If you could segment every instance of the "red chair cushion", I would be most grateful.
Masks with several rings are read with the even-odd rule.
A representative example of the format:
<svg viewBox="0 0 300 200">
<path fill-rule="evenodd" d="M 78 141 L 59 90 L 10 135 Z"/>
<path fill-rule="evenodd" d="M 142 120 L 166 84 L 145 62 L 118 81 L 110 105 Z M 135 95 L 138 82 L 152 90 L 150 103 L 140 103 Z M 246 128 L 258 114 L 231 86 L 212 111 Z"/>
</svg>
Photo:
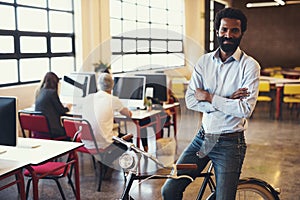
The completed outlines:
<svg viewBox="0 0 300 200">
<path fill-rule="evenodd" d="M 59 176 L 63 174 L 65 169 L 66 168 L 61 166 L 63 166 L 67 164 L 64 162 L 48 162 L 46 163 L 41 165 L 35 166 L 31 166 L 38 175 L 40 175 L 50 172 L 48 171 L 56 170 L 52 172 L 49 175 Z M 24 172 L 24 175 L 27 176 L 31 176 L 31 175 L 30 171 L 26 169 Z M 55 170 L 56 168 L 60 168 L 58 167 L 63 167 L 61 169 Z"/>
</svg>

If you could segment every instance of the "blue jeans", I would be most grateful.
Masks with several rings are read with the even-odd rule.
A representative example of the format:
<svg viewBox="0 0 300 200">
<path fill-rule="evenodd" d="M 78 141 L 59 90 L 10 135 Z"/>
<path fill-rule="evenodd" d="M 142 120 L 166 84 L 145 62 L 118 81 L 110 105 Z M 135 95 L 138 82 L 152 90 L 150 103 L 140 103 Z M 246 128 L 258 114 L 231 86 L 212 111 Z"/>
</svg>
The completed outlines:
<svg viewBox="0 0 300 200">
<path fill-rule="evenodd" d="M 236 191 L 246 151 L 246 146 L 243 132 L 234 136 L 226 137 L 227 136 L 207 135 L 204 136 L 200 130 L 199 132 L 183 152 L 176 163 L 193 163 L 198 165 L 197 170 L 178 170 L 178 175 L 188 175 L 195 179 L 202 171 L 210 160 L 213 162 L 216 181 L 216 200 L 231 200 L 235 199 Z M 164 200 L 173 200 L 182 199 L 185 188 L 192 182 L 188 179 L 183 179 L 168 179 L 164 184 L 161 190 L 162 196 Z"/>
</svg>

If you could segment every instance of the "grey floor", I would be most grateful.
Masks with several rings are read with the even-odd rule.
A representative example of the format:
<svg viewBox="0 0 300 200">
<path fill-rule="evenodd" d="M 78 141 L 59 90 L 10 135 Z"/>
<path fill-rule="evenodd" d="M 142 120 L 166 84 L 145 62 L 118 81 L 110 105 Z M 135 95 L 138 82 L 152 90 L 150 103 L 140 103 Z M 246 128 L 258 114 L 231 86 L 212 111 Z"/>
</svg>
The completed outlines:
<svg viewBox="0 0 300 200">
<path fill-rule="evenodd" d="M 241 177 L 256 177 L 265 180 L 273 186 L 281 190 L 280 198 L 284 200 L 300 200 L 300 181 L 299 177 L 300 171 L 300 162 L 299 151 L 300 136 L 299 132 L 300 124 L 300 116 L 297 118 L 295 111 L 291 116 L 285 104 L 283 111 L 283 119 L 279 121 L 270 119 L 268 115 L 268 107 L 261 102 L 257 107 L 253 116 L 249 121 L 248 127 L 248 131 L 246 132 L 247 150 L 246 158 L 243 167 Z M 97 179 L 90 156 L 80 154 L 81 199 L 86 200 L 95 200 L 99 199 L 108 200 L 118 199 L 121 195 L 124 184 L 123 174 L 118 171 L 114 171 L 111 179 L 103 181 L 101 193 L 96 191 L 97 183 Z M 191 140 L 197 129 L 200 123 L 201 116 L 199 114 L 186 110 L 183 102 L 180 111 L 180 116 L 178 119 L 178 132 L 177 136 L 178 140 L 177 147 L 177 157 Z M 131 191 L 131 195 L 136 199 L 145 200 L 160 200 L 160 189 L 164 181 L 162 180 L 150 180 L 139 184 L 135 183 Z M 47 181 L 41 181 L 39 185 L 40 200 L 61 199 L 57 188 L 54 183 Z M 187 189 L 184 195 L 184 199 L 195 199 L 198 190 L 201 183 L 201 179 L 196 179 Z M 0 192 L 0 199 L 18 199 L 17 190 L 14 186 Z M 62 181 L 62 183 L 67 199 L 74 199 L 73 194 L 67 182 Z M 151 140 L 149 152 L 155 153 L 155 140 Z"/>
</svg>

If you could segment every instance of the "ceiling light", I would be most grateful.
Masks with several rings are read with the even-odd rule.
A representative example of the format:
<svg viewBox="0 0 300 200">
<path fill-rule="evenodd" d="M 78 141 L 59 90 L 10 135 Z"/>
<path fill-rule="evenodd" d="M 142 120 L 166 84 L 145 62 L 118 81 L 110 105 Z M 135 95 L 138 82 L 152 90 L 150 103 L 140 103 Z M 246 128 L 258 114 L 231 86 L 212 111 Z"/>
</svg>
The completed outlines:
<svg viewBox="0 0 300 200">
<path fill-rule="evenodd" d="M 285 5 L 285 2 L 282 0 L 273 0 L 276 2 L 280 5 L 283 5 L 281 6 Z"/>
<path fill-rule="evenodd" d="M 247 8 L 256 7 L 266 7 L 271 6 L 269 7 L 274 6 L 279 6 L 280 4 L 276 2 L 260 2 L 256 3 L 247 3 L 246 6 Z"/>
</svg>

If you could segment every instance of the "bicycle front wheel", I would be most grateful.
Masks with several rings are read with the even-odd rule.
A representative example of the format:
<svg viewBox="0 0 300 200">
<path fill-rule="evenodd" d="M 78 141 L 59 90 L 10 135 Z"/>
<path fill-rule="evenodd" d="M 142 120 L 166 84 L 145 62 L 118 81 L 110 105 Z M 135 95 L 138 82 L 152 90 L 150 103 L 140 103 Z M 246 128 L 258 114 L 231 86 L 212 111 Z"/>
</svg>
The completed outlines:
<svg viewBox="0 0 300 200">
<path fill-rule="evenodd" d="M 237 191 L 236 196 L 236 200 L 279 200 L 278 193 L 273 187 L 264 181 L 254 178 L 245 178 L 240 180 Z"/>
</svg>

